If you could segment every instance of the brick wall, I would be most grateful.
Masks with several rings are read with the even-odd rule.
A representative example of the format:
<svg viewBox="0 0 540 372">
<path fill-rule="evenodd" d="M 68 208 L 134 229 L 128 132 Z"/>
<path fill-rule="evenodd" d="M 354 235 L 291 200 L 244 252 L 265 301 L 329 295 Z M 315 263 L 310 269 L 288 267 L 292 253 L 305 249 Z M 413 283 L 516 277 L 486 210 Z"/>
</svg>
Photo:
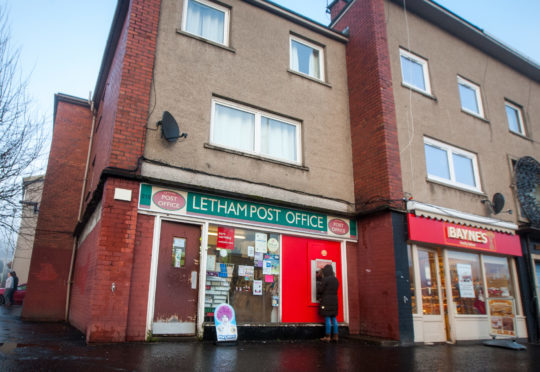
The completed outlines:
<svg viewBox="0 0 540 372">
<path fill-rule="evenodd" d="M 348 264 L 356 266 L 358 293 L 358 332 L 362 334 L 398 340 L 400 339 L 397 296 L 395 262 L 393 241 L 392 216 L 388 213 L 382 213 L 359 221 L 358 225 L 359 239 L 356 255 L 356 261 Z"/>
<path fill-rule="evenodd" d="M 56 112 L 53 135 L 45 179 L 30 268 L 27 291 L 22 313 L 22 317 L 27 319 L 54 320 L 65 320 L 67 285 L 74 241 L 73 234 L 78 218 L 79 206 L 87 157 L 87 153 L 92 117 L 88 104 L 81 100 L 57 95 L 55 98 Z"/>
<path fill-rule="evenodd" d="M 344 0 L 335 0 L 335 1 L 331 3 L 330 12 L 331 18 L 332 20 L 336 18 L 343 9 L 347 6 L 350 1 Z"/>
<path fill-rule="evenodd" d="M 132 0 L 114 54 L 102 95 L 96 103 L 98 108 L 96 127 L 91 157 L 92 165 L 87 186 L 86 194 L 93 192 L 100 179 L 101 173 L 106 167 L 114 167 L 129 170 L 136 169 L 138 159 L 143 153 L 150 102 L 150 91 L 153 75 L 153 70 L 161 0 Z"/>
<path fill-rule="evenodd" d="M 402 198 L 401 173 L 396 121 L 383 0 L 357 0 L 338 22 L 334 28 L 340 32 L 349 26 L 350 40 L 347 46 L 347 69 L 348 73 L 355 197 L 357 211 L 365 213 L 380 207 L 395 205 L 392 200 Z M 351 333 L 359 333 L 393 339 L 400 339 L 395 268 L 393 225 L 391 211 L 363 216 L 359 221 L 359 242 L 356 248 L 348 246 Z"/>
<path fill-rule="evenodd" d="M 135 238 L 135 247 L 129 303 L 127 334 L 127 341 L 141 341 L 146 339 L 146 324 L 148 299 L 149 283 L 153 236 L 154 222 L 155 218 L 153 216 L 139 215 L 137 222 L 137 228 Z"/>
<path fill-rule="evenodd" d="M 86 332 L 87 326 L 91 320 L 91 304 L 90 299 L 92 298 L 93 280 L 97 264 L 96 250 L 95 249 L 98 240 L 101 224 L 99 221 L 92 231 L 80 245 L 77 249 L 72 281 L 70 303 L 69 320 L 70 324 L 77 328 L 82 332 Z"/>
<path fill-rule="evenodd" d="M 96 257 L 95 268 L 90 268 L 87 273 L 91 275 L 87 280 L 92 288 L 90 298 L 90 320 L 87 326 L 86 333 L 87 342 L 119 342 L 126 341 L 129 302 L 132 280 L 137 223 L 137 208 L 139 189 L 139 182 L 110 178 L 105 183 L 102 202 L 102 210 L 99 234 L 97 244 L 94 248 Z M 113 199 L 116 187 L 133 191 L 131 201 L 121 201 Z M 114 292 L 112 288 L 113 282 L 115 286 Z"/>
<path fill-rule="evenodd" d="M 397 126 L 386 32 L 386 23 L 384 13 L 384 5 L 382 0 L 357 0 L 355 4 L 349 9 L 335 27 L 338 30 L 342 30 L 348 26 L 350 30 L 350 40 L 347 47 L 347 57 L 351 120 L 351 131 L 353 150 L 353 162 L 355 182 L 355 196 L 357 204 L 361 209 L 370 208 L 374 203 L 362 208 L 366 201 L 374 199 L 398 199 L 402 197 L 401 169 L 397 133 Z"/>
</svg>

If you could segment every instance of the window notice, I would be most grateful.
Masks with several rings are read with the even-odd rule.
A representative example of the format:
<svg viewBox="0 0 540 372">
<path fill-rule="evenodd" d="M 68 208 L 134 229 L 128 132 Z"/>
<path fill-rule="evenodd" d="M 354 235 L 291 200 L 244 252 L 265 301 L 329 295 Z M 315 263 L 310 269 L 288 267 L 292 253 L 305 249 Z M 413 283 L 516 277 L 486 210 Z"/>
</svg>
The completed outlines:
<svg viewBox="0 0 540 372">
<path fill-rule="evenodd" d="M 172 263 L 173 267 L 178 268 L 184 267 L 185 263 L 185 249 L 186 239 L 184 238 L 176 238 L 176 236 L 173 240 L 172 255 Z"/>
</svg>

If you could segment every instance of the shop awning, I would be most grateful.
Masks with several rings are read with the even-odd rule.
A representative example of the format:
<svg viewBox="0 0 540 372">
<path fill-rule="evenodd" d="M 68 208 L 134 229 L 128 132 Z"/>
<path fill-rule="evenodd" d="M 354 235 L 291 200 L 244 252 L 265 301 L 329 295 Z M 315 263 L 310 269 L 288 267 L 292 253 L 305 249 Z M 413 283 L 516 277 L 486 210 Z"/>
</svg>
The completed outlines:
<svg viewBox="0 0 540 372">
<path fill-rule="evenodd" d="M 430 218 L 435 220 L 448 222 L 465 226 L 494 231 L 514 235 L 518 227 L 516 224 L 497 219 L 480 216 L 438 206 L 423 203 L 416 201 L 407 201 L 407 209 L 410 213 L 414 213 L 416 216 Z"/>
</svg>

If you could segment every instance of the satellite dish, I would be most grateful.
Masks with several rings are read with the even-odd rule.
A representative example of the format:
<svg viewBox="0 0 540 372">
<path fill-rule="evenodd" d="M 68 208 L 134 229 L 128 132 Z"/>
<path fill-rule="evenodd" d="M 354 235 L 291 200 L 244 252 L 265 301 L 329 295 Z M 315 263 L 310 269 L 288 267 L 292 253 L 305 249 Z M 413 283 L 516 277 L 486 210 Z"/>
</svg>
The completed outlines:
<svg viewBox="0 0 540 372">
<path fill-rule="evenodd" d="M 493 197 L 492 204 L 492 206 L 494 214 L 497 214 L 501 212 L 504 207 L 505 203 L 505 199 L 503 195 L 500 193 L 495 193 Z"/>
<path fill-rule="evenodd" d="M 504 207 L 505 203 L 505 199 L 503 195 L 500 193 L 495 193 L 491 201 L 487 199 L 482 200 L 482 203 L 487 204 L 487 205 L 490 210 L 492 214 L 497 214 L 501 212 Z M 511 210 L 507 212 L 511 213 Z"/>
<path fill-rule="evenodd" d="M 515 167 L 515 178 L 518 197 L 522 210 L 531 223 L 532 225 L 540 227 L 540 163 L 532 157 L 527 156 L 519 159 Z"/>
<path fill-rule="evenodd" d="M 178 124 L 172 115 L 167 111 L 163 112 L 162 120 L 157 123 L 158 127 L 160 124 L 162 128 L 162 134 L 165 139 L 169 142 L 175 142 L 179 138 L 186 138 L 188 134 L 184 133 L 180 134 L 180 132 Z"/>
</svg>

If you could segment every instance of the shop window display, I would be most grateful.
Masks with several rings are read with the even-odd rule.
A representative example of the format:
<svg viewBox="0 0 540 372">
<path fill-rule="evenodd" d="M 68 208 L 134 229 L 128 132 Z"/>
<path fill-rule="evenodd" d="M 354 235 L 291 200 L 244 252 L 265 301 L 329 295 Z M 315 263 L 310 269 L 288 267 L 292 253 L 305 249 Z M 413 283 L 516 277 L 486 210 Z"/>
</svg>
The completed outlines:
<svg viewBox="0 0 540 372">
<path fill-rule="evenodd" d="M 412 313 L 415 314 L 417 313 L 417 304 L 415 290 L 416 292 L 415 278 L 413 262 L 412 255 L 412 249 L 410 245 L 407 246 L 407 251 L 409 267 L 410 292 Z"/>
<path fill-rule="evenodd" d="M 420 279 L 423 315 L 438 315 L 441 313 L 439 296 L 439 291 L 437 275 L 437 256 L 435 252 L 418 249 L 418 256 L 420 272 Z"/>
<path fill-rule="evenodd" d="M 235 309 L 237 323 L 270 323 L 279 322 L 279 309 L 280 303 L 279 292 L 280 268 L 280 235 L 271 233 L 212 225 L 209 227 L 208 240 L 205 297 L 205 321 L 212 322 L 214 309 L 221 303 L 227 303 Z"/>
<path fill-rule="evenodd" d="M 485 290 L 482 282 L 479 255 L 460 252 L 448 251 L 448 261 L 450 272 L 452 299 L 456 313 L 461 315 L 486 314 L 485 297 Z"/>
<path fill-rule="evenodd" d="M 514 292 L 507 258 L 503 257 L 484 256 L 483 258 L 486 281 L 488 292 L 488 297 L 492 298 L 495 297 L 514 297 Z"/>
</svg>

